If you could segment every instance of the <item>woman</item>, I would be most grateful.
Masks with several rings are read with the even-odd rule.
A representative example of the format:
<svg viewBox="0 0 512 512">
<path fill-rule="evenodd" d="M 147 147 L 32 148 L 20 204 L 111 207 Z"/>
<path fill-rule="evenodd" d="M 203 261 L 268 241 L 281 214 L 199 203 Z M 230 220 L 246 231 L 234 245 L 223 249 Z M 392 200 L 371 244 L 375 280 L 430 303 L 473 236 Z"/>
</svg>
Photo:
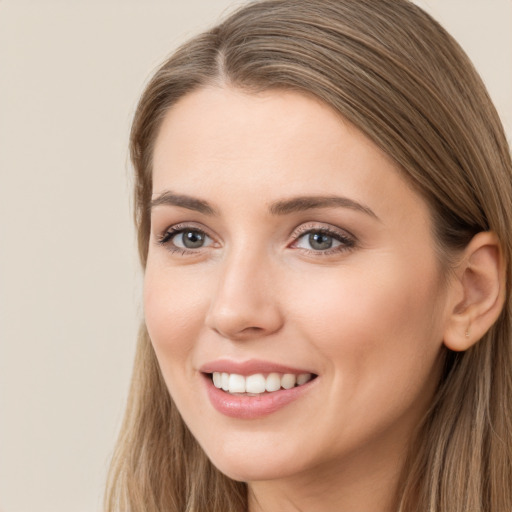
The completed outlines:
<svg viewBox="0 0 512 512">
<path fill-rule="evenodd" d="M 510 304 L 512 190 L 510 154 L 499 119 L 478 76 L 456 42 L 422 10 L 405 0 L 270 0 L 246 5 L 220 25 L 185 44 L 158 70 L 141 98 L 132 127 L 131 154 L 136 173 L 135 198 L 140 257 L 145 271 L 145 323 L 141 329 L 128 410 L 112 466 L 106 510 L 235 511 L 503 511 L 512 509 L 512 408 Z"/>
</svg>

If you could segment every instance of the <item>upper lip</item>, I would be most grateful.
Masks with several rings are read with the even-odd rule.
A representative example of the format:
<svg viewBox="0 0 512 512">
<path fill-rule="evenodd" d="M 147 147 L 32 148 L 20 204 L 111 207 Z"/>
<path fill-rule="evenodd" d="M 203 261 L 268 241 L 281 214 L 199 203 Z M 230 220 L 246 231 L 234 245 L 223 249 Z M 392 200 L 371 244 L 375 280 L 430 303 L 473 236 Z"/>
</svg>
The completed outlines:
<svg viewBox="0 0 512 512">
<path fill-rule="evenodd" d="M 285 365 L 267 361 L 254 359 L 243 361 L 235 361 L 227 359 L 220 359 L 206 363 L 201 366 L 199 370 L 204 373 L 223 372 L 246 376 L 258 373 L 272 373 L 293 374 L 297 375 L 307 373 L 314 373 L 309 370 L 290 367 Z"/>
</svg>

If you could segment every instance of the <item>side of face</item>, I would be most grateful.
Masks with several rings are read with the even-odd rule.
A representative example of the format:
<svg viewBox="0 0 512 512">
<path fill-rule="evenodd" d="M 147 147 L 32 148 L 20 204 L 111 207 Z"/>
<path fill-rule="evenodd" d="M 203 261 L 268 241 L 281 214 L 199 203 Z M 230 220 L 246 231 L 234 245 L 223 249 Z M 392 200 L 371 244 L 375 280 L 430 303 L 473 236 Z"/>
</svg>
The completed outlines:
<svg viewBox="0 0 512 512">
<path fill-rule="evenodd" d="M 155 146 L 151 232 L 144 288 L 145 320 L 165 381 L 182 417 L 213 463 L 230 477 L 249 482 L 350 470 L 355 476 L 371 467 L 384 472 L 400 458 L 415 428 L 428 407 L 439 378 L 443 335 L 450 312 L 449 287 L 444 282 L 435 252 L 428 205 L 408 185 L 393 162 L 364 135 L 321 102 L 296 92 L 272 91 L 256 95 L 221 87 L 201 89 L 181 99 L 166 115 Z M 291 373 L 312 375 L 312 379 L 284 405 L 257 409 L 248 402 L 272 402 L 273 398 L 237 395 L 214 388 L 211 372 L 248 374 Z M 226 395 L 224 406 L 218 406 L 219 392 Z M 238 413 L 228 413 L 232 403 L 239 404 Z"/>
</svg>

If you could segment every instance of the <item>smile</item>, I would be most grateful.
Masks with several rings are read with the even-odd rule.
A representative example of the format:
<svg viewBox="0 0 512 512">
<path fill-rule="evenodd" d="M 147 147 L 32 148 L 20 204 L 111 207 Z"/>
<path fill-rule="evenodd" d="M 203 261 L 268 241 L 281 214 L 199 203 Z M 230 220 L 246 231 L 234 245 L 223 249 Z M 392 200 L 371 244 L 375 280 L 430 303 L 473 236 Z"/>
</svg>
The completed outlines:
<svg viewBox="0 0 512 512">
<path fill-rule="evenodd" d="M 316 374 L 303 372 L 291 373 L 289 368 L 286 373 L 280 372 L 274 367 L 272 371 L 261 369 L 257 370 L 253 367 L 258 365 L 250 364 L 252 371 L 245 371 L 240 368 L 236 369 L 241 373 L 218 371 L 223 368 L 216 368 L 202 373 L 206 393 L 212 406 L 224 416 L 245 420 L 253 420 L 273 414 L 305 396 L 310 394 L 320 379 Z"/>
<path fill-rule="evenodd" d="M 220 372 L 212 372 L 211 377 L 214 385 L 217 389 L 221 389 L 226 392 L 234 395 L 257 396 L 264 393 L 272 393 L 281 390 L 288 390 L 298 386 L 302 386 L 311 380 L 314 376 L 310 373 L 305 373 L 297 374 L 287 373 L 283 374 L 274 372 L 266 375 L 262 373 L 257 373 L 246 376 L 234 373 Z"/>
</svg>

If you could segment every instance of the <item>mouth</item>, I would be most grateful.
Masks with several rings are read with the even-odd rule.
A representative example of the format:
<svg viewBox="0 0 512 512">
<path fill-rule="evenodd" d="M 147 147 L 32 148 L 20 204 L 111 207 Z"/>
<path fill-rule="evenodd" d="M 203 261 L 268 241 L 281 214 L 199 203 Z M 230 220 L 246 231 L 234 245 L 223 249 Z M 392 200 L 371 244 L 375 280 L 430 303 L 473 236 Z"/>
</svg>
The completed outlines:
<svg viewBox="0 0 512 512">
<path fill-rule="evenodd" d="M 219 359 L 202 365 L 199 369 L 205 384 L 205 390 L 212 406 L 223 415 L 228 417 L 245 420 L 253 420 L 266 417 L 313 393 L 320 376 L 304 368 L 295 368 L 274 362 L 254 359 L 243 361 L 235 361 L 227 359 Z"/>
<path fill-rule="evenodd" d="M 231 395 L 240 396 L 260 396 L 266 394 L 271 394 L 283 390 L 289 390 L 306 384 L 318 376 L 312 373 L 299 373 L 301 374 L 271 372 L 267 374 L 263 373 L 256 373 L 245 376 L 241 374 L 215 371 L 211 373 L 206 374 L 210 379 L 215 387 Z"/>
</svg>

